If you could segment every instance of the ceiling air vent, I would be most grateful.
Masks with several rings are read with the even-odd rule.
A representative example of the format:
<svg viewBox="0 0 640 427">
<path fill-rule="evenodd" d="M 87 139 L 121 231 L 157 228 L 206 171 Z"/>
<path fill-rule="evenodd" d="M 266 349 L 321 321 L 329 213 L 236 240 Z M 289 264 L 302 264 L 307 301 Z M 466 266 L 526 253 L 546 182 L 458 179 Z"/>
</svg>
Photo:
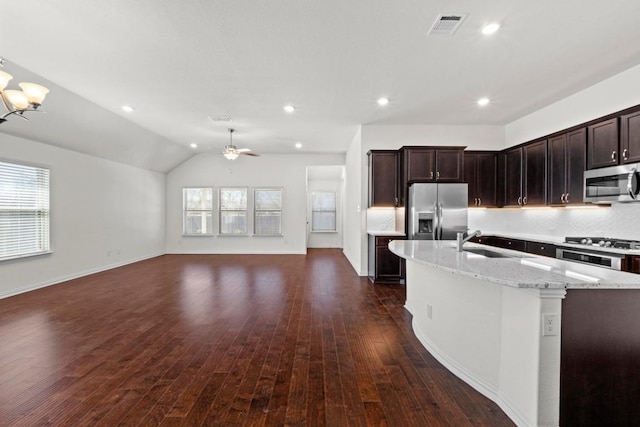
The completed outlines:
<svg viewBox="0 0 640 427">
<path fill-rule="evenodd" d="M 213 122 L 228 122 L 232 121 L 232 118 L 228 115 L 217 115 L 213 116 L 209 116 L 208 118 Z"/>
<path fill-rule="evenodd" d="M 459 27 L 465 18 L 467 14 L 440 14 L 437 18 L 435 22 L 428 33 L 428 35 L 453 35 Z"/>
</svg>

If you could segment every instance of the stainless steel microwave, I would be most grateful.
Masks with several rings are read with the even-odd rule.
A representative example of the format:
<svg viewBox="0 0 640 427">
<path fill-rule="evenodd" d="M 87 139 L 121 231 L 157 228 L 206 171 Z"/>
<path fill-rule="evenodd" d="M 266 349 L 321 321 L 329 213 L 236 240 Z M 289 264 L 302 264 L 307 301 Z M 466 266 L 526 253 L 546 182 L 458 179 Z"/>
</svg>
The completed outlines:
<svg viewBox="0 0 640 427">
<path fill-rule="evenodd" d="M 584 171 L 584 202 L 600 203 L 623 202 L 629 202 L 640 201 L 640 163 L 622 165 Z"/>
</svg>

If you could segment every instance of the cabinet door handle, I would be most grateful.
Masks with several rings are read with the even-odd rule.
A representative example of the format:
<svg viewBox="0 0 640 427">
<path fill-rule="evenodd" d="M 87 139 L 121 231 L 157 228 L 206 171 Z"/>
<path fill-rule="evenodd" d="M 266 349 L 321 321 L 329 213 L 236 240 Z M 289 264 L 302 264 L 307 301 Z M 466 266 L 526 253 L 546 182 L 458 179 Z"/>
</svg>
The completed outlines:
<svg viewBox="0 0 640 427">
<path fill-rule="evenodd" d="M 569 193 L 566 193 L 565 196 L 565 203 L 569 203 Z"/>
<path fill-rule="evenodd" d="M 614 163 L 616 160 L 616 151 L 614 151 L 616 150 L 612 151 L 611 158 L 611 159 Z"/>
<path fill-rule="evenodd" d="M 482 205 L 481 204 L 481 198 L 478 198 L 478 206 Z"/>
<path fill-rule="evenodd" d="M 522 197 L 518 197 L 517 201 L 518 205 L 522 205 Z"/>
<path fill-rule="evenodd" d="M 430 179 L 433 179 L 434 173 L 433 175 L 433 171 L 431 171 L 430 174 Z"/>
<path fill-rule="evenodd" d="M 623 151 L 623 160 L 627 160 L 628 158 L 628 150 L 625 148 Z"/>
<path fill-rule="evenodd" d="M 561 196 L 561 203 L 566 203 L 566 195 L 564 192 Z"/>
<path fill-rule="evenodd" d="M 526 205 L 527 203 L 527 199 L 526 195 L 523 199 L 523 204 Z"/>
<path fill-rule="evenodd" d="M 478 199 L 476 198 L 474 198 L 474 206 L 477 206 L 478 204 Z"/>
<path fill-rule="evenodd" d="M 439 171 L 437 171 L 436 174 L 436 179 L 438 180 L 440 177 Z"/>
</svg>

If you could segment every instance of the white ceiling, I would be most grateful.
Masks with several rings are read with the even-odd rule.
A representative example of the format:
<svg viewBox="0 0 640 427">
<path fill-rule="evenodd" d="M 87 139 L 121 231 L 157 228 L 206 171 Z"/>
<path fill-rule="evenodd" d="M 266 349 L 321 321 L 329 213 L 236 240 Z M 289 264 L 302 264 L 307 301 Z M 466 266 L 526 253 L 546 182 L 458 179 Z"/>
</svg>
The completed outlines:
<svg viewBox="0 0 640 427">
<path fill-rule="evenodd" d="M 198 151 L 220 149 L 228 142 L 227 127 L 235 127 L 234 144 L 262 153 L 295 153 L 294 143 L 302 142 L 304 152 L 345 152 L 360 124 L 402 124 L 503 125 L 632 66 L 640 63 L 640 0 L 562 0 L 403 0 L 322 0 L 221 1 L 113 0 L 99 2 L 74 0 L 24 0 L 1 3 L 0 56 L 6 58 L 5 70 L 19 81 L 31 78 L 52 88 L 43 106 L 48 115 L 31 115 L 30 123 L 14 118 L 0 126 L 0 131 L 159 171 L 168 171 L 195 153 L 188 147 L 191 142 L 199 143 Z M 426 36 L 439 13 L 468 13 L 466 20 L 454 36 Z M 490 37 L 480 35 L 481 26 L 490 21 L 500 21 L 502 29 Z M 488 95 L 494 102 L 486 108 L 477 107 L 475 100 Z M 213 123 L 208 116 L 230 115 L 233 122 Z M 381 96 L 388 96 L 392 102 L 383 109 L 374 102 Z M 124 104 L 134 105 L 137 111 L 128 115 L 119 109 Z M 292 115 L 282 111 L 285 103 L 297 107 Z"/>
</svg>

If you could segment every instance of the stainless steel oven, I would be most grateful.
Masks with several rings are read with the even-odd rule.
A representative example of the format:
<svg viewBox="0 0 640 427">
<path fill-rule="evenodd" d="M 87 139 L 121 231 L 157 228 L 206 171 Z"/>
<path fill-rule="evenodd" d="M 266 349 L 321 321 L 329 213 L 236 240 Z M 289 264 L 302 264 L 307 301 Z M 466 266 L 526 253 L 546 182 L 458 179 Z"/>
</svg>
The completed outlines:
<svg viewBox="0 0 640 427">
<path fill-rule="evenodd" d="M 556 249 L 556 258 L 559 259 L 577 262 L 618 270 L 622 270 L 622 261 L 626 258 L 624 254 L 615 253 L 611 252 L 597 251 L 586 249 L 584 250 L 565 247 L 560 247 Z"/>
<path fill-rule="evenodd" d="M 598 169 L 588 170 L 584 172 L 584 202 L 603 203 L 640 201 L 640 163 L 635 163 Z"/>
</svg>

